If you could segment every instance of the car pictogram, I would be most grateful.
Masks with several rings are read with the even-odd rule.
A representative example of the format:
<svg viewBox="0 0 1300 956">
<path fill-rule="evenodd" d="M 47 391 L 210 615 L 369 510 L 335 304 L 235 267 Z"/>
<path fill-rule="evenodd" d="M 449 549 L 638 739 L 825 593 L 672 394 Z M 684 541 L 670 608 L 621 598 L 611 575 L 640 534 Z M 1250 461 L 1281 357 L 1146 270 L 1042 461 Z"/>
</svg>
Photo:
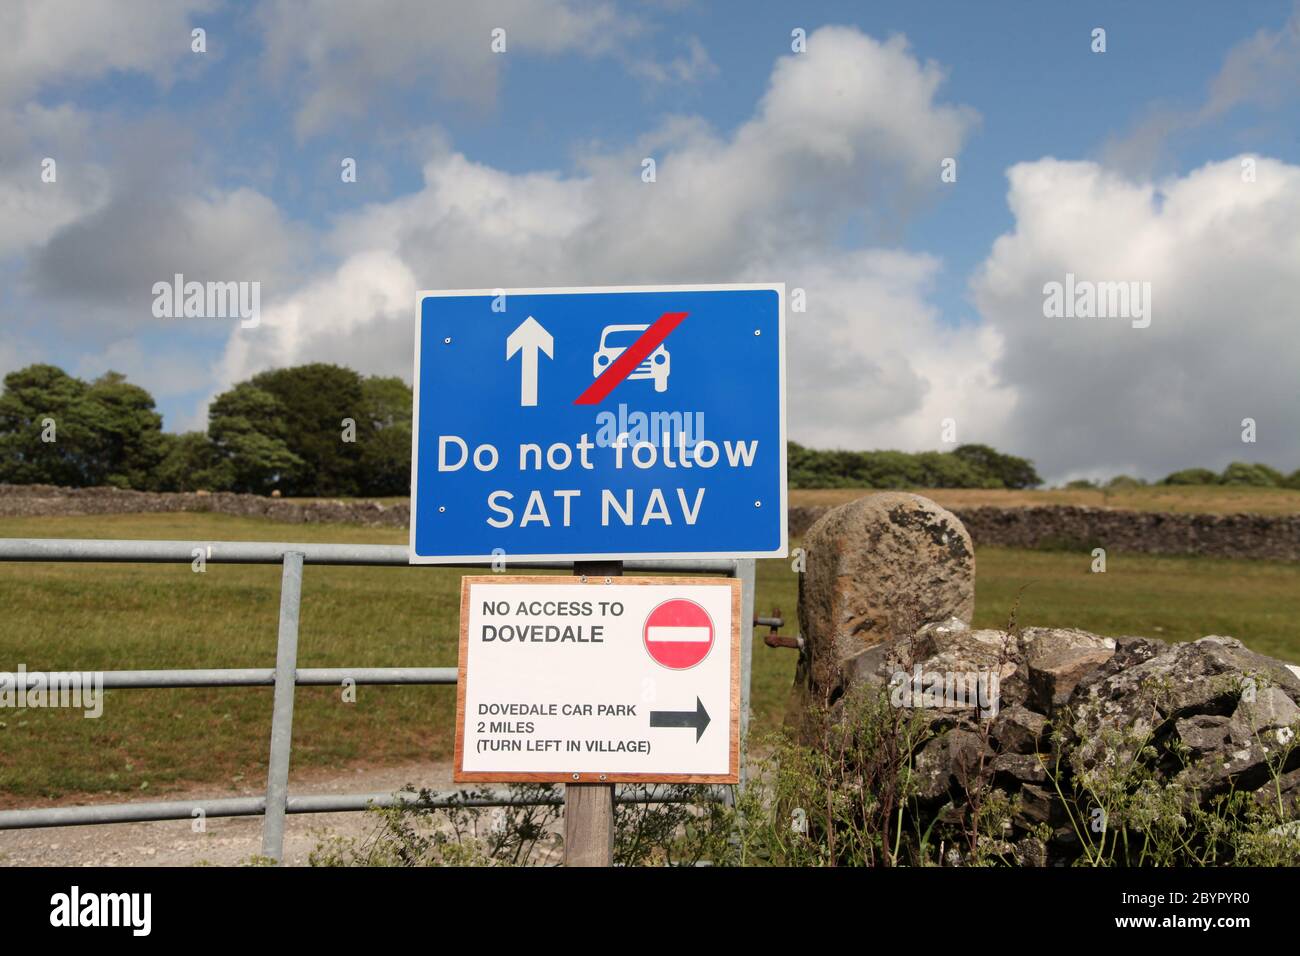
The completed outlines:
<svg viewBox="0 0 1300 956">
<path fill-rule="evenodd" d="M 602 330 L 599 346 L 593 357 L 593 377 L 598 377 L 634 342 L 648 329 L 649 325 L 609 325 Z M 661 344 L 628 375 L 627 379 L 653 379 L 655 392 L 660 393 L 666 391 L 670 372 L 670 355 L 665 345 Z"/>
</svg>

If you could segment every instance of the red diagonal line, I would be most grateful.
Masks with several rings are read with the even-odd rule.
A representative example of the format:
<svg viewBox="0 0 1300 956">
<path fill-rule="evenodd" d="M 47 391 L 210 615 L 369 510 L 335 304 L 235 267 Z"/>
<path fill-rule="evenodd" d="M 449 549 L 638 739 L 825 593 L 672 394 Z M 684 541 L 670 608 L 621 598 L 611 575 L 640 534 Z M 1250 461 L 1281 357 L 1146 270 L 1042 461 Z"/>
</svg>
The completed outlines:
<svg viewBox="0 0 1300 956">
<path fill-rule="evenodd" d="M 669 312 L 664 314 L 638 337 L 573 403 L 583 405 L 598 404 L 642 362 L 646 359 L 687 316 L 687 312 Z"/>
</svg>

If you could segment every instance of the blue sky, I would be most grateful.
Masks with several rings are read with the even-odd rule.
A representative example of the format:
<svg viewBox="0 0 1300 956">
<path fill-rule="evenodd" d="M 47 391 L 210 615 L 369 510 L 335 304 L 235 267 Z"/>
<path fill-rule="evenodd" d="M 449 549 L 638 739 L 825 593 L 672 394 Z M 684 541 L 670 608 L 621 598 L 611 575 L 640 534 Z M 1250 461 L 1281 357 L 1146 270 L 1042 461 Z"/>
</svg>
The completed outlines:
<svg viewBox="0 0 1300 956">
<path fill-rule="evenodd" d="M 1223 213 L 1233 236 L 1269 249 L 1233 338 L 1244 351 L 1214 390 L 1244 395 L 1240 409 L 1188 389 L 1225 340 L 1220 314 L 1197 317 L 1200 243 L 1213 249 L 1215 230 L 1163 211 L 1167 197 L 1222 188 L 1223 179 L 1195 174 L 1263 156 L 1282 205 L 1296 202 L 1298 13 L 1293 2 L 1193 3 L 591 3 L 575 0 L 465 4 L 282 1 L 142 3 L 127 7 L 90 3 L 61 16 L 57 4 L 9 4 L 0 21 L 22 52 L 0 71 L 0 211 L 16 227 L 0 249 L 0 372 L 45 360 L 87 377 L 115 366 L 153 390 L 169 429 L 201 427 L 208 398 L 267 365 L 322 359 L 409 378 L 409 342 L 398 303 L 409 288 L 495 285 L 771 280 L 809 288 L 809 320 L 792 322 L 792 372 L 827 385 L 792 402 L 792 437 L 841 447 L 940 447 L 938 422 L 947 408 L 963 434 L 1038 459 L 1054 477 L 1262 459 L 1290 470 L 1300 464 L 1294 415 L 1295 347 L 1276 352 L 1276 291 L 1295 278 L 1271 233 L 1276 203 L 1246 192 Z M 1186 303 L 1147 336 L 1043 325 L 1041 279 L 1092 269 L 1099 280 L 1152 278 L 1164 303 Z M 177 270 L 192 278 L 261 280 L 268 328 L 240 333 L 226 320 L 163 323 L 148 315 L 149 286 Z M 646 206 L 638 161 L 658 157 L 664 206 Z M 1241 449 L 1235 421 L 1249 414 L 1270 419 L 1257 448 Z M 1019 212 L 1009 204 L 1009 169 L 1026 163 Z M 668 254 L 680 228 L 701 238 L 693 256 Z M 467 227 L 458 196 L 489 194 Z M 38 181 L 43 156 L 58 159 L 58 184 Z M 506 53 L 488 51 L 491 25 L 507 29 Z M 940 183 L 938 162 L 956 156 L 958 182 Z M 357 183 L 340 183 L 341 158 L 357 159 Z M 808 53 L 790 52 L 794 27 L 808 32 Z M 691 216 L 735 179 L 736 195 Z M 206 29 L 207 52 L 190 51 L 192 28 Z M 1106 52 L 1091 51 L 1093 28 L 1106 29 Z M 673 180 L 675 163 L 710 186 Z M 1191 210 L 1219 201 L 1208 193 L 1183 200 Z M 1144 427 L 1116 421 L 1148 407 Z M 1144 201 L 1146 221 L 1134 227 L 1131 203 Z M 1077 237 L 1063 223 L 1082 209 Z M 595 253 L 582 233 L 606 237 Z M 1088 366 L 1116 370 L 1087 381 Z M 817 128 L 791 133 L 811 113 Z"/>
</svg>

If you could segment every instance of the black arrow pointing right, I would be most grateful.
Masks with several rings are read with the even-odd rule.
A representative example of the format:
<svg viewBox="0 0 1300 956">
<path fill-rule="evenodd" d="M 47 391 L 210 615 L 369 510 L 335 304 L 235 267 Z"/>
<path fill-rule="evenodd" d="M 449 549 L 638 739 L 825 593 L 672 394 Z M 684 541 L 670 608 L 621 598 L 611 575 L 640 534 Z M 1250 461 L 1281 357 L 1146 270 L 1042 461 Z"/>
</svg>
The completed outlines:
<svg viewBox="0 0 1300 956">
<path fill-rule="evenodd" d="M 692 727 L 696 729 L 696 737 L 697 743 L 710 722 L 710 718 L 701 701 L 697 696 L 697 705 L 695 711 L 650 711 L 650 726 L 663 728 L 678 727 Z"/>
</svg>

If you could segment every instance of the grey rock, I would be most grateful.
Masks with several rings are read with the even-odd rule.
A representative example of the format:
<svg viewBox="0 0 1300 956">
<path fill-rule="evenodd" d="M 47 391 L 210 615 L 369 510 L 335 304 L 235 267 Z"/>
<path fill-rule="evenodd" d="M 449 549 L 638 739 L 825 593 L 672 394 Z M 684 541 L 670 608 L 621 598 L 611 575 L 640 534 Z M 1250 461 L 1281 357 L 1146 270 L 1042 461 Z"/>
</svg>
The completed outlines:
<svg viewBox="0 0 1300 956">
<path fill-rule="evenodd" d="M 935 823 L 964 828 L 974 787 L 990 787 L 1015 801 L 1011 824 L 990 846 L 1026 865 L 1069 865 L 1082 852 L 1073 827 L 1090 821 L 1071 820 L 1056 791 L 1108 785 L 1111 774 L 1137 758 L 1155 778 L 1142 787 L 1175 784 L 1185 812 L 1231 791 L 1252 793 L 1259 806 L 1274 810 L 1279 794 L 1292 819 L 1300 805 L 1300 676 L 1300 668 L 1256 654 L 1234 639 L 1215 635 L 1175 645 L 1141 636 L 1104 637 L 1074 628 L 1028 628 L 1019 633 L 971 628 L 973 564 L 964 535 L 948 513 L 912 495 L 885 494 L 855 502 L 826 513 L 808 533 L 809 569 L 801 581 L 800 625 L 805 641 L 797 684 L 807 701 L 829 702 L 833 713 L 843 708 L 843 695 L 856 687 L 913 691 L 895 706 L 919 707 L 931 737 L 910 756 L 917 799 L 911 806 L 921 831 Z M 998 713 L 983 715 L 969 698 L 955 693 L 970 673 L 998 678 Z"/>
<path fill-rule="evenodd" d="M 1115 652 L 1106 662 L 1088 672 L 1080 680 L 1076 686 L 1076 692 L 1081 688 L 1086 688 L 1128 668 L 1141 664 L 1168 650 L 1171 645 L 1159 640 L 1136 636 L 1123 636 L 1115 638 Z"/>
<path fill-rule="evenodd" d="M 907 706 L 919 706 L 974 720 L 995 719 L 1007 699 L 1007 686 L 1017 673 L 1018 650 L 1014 639 L 1001 630 L 949 629 L 941 641 L 935 641 L 933 631 L 910 641 L 902 640 L 883 645 L 884 652 L 878 655 L 868 651 L 861 656 L 877 661 L 872 680 L 889 682 L 892 693 L 909 702 Z"/>
<path fill-rule="evenodd" d="M 1232 673 L 1249 676 L 1270 685 L 1279 687 L 1294 701 L 1300 701 L 1300 674 L 1285 662 L 1251 651 L 1235 638 L 1211 635 L 1183 647 L 1193 648 L 1216 667 L 1219 673 Z"/>
<path fill-rule="evenodd" d="M 1026 783 L 1019 788 L 1018 808 L 1014 818 L 1015 824 L 1026 830 L 1031 830 L 1039 824 L 1052 822 L 1056 814 L 1054 797 L 1045 789 L 1032 784 Z"/>
<path fill-rule="evenodd" d="M 961 786 L 975 781 L 983 748 L 980 736 L 968 730 L 954 728 L 930 740 L 920 751 L 915 760 L 914 771 L 919 786 L 917 796 L 923 801 L 935 801 L 945 796 L 954 784 Z"/>
<path fill-rule="evenodd" d="M 1233 746 L 1234 732 L 1241 730 L 1240 725 L 1235 725 L 1231 718 L 1219 715 L 1196 715 L 1180 719 L 1175 722 L 1175 732 L 1182 744 L 1187 747 L 1190 756 L 1195 759 L 1200 759 L 1212 754 L 1220 753 Z"/>
<path fill-rule="evenodd" d="M 1020 657 L 1017 642 L 1005 632 L 996 630 L 973 630 L 965 623 L 953 617 L 942 622 L 925 626 L 914 636 L 906 636 L 870 647 L 850 660 L 849 667 L 852 682 L 863 680 L 875 683 L 887 683 L 901 672 L 913 676 L 918 666 L 923 671 L 945 673 L 997 673 L 1008 675 L 1014 672 Z"/>
<path fill-rule="evenodd" d="M 1223 645 L 1220 639 L 1204 639 L 1195 642 L 1172 645 L 1151 658 L 1113 673 L 1101 680 L 1080 682 L 1069 701 L 1072 709 L 1089 712 L 1091 718 L 1116 726 L 1142 721 L 1149 723 L 1201 713 L 1229 715 L 1234 708 L 1252 668 L 1267 673 L 1269 660 L 1246 650 L 1234 641 L 1235 647 Z M 1271 662 L 1284 672 L 1280 662 Z M 1300 693 L 1300 682 L 1292 679 Z"/>
<path fill-rule="evenodd" d="M 1029 628 L 1023 632 L 1021 640 L 1027 667 L 1030 697 L 1039 710 L 1049 713 L 1066 703 L 1077 685 L 1088 673 L 1109 660 L 1115 654 L 1116 644 L 1114 639 L 1101 637 L 1081 630 L 1068 628 Z"/>
<path fill-rule="evenodd" d="M 912 655 L 918 658 L 926 658 L 937 654 L 970 631 L 969 622 L 958 617 L 952 616 L 944 620 L 929 623 L 921 627 L 914 636 L 908 638 Z"/>
<path fill-rule="evenodd" d="M 1032 754 L 1037 752 L 1048 725 L 1048 718 L 1021 705 L 1015 705 L 1002 710 L 994 722 L 991 733 L 1001 753 Z"/>
<path fill-rule="evenodd" d="M 1005 778 L 1022 783 L 1045 783 L 1048 777 L 1043 760 L 1036 754 L 1023 755 L 1019 754 L 1000 754 L 993 759 L 991 766 L 995 784 L 1008 781 L 999 778 Z"/>
<path fill-rule="evenodd" d="M 1267 735 L 1283 744 L 1289 741 L 1300 718 L 1300 707 L 1279 687 L 1272 686 L 1261 689 L 1257 688 L 1253 702 L 1244 696 L 1239 702 L 1233 716 L 1235 720 L 1240 721 L 1253 735 L 1260 736 Z M 1268 731 L 1280 731 L 1284 733 L 1268 735 Z"/>
</svg>

